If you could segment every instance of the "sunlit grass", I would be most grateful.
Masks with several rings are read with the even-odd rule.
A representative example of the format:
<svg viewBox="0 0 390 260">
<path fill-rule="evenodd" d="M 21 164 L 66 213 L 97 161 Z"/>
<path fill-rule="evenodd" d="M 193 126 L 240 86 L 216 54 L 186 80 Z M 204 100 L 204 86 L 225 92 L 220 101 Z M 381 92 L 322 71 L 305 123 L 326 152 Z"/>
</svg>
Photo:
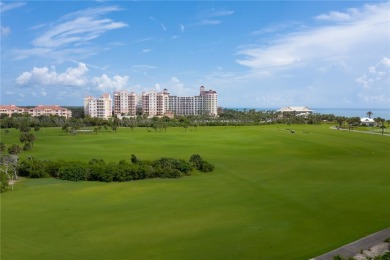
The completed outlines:
<svg viewBox="0 0 390 260">
<path fill-rule="evenodd" d="M 208 174 L 197 173 L 193 176 L 180 179 L 156 179 L 123 183 L 69 182 L 52 179 L 22 180 L 16 185 L 16 191 L 1 194 L 1 259 L 85 259 L 143 259 L 147 258 L 180 259 L 224 259 L 228 258 L 255 259 L 307 259 L 389 226 L 390 212 L 387 204 L 390 179 L 387 168 L 390 151 L 390 137 L 332 130 L 327 126 L 297 126 L 273 125 L 245 127 L 206 127 L 190 128 L 186 131 L 182 128 L 168 128 L 166 132 L 148 132 L 145 128 L 129 129 L 120 128 L 117 133 L 104 130 L 98 134 L 67 135 L 57 128 L 39 130 L 33 151 L 21 154 L 22 159 L 29 155 L 41 159 L 89 160 L 96 157 L 109 161 L 129 160 L 132 153 L 141 159 L 157 159 L 163 156 L 188 160 L 192 154 L 197 153 L 216 166 L 215 172 Z M 18 132 L 12 129 L 8 135 L 2 134 L 2 141 L 8 145 L 18 141 Z M 295 129 L 294 135 L 288 129 Z"/>
</svg>

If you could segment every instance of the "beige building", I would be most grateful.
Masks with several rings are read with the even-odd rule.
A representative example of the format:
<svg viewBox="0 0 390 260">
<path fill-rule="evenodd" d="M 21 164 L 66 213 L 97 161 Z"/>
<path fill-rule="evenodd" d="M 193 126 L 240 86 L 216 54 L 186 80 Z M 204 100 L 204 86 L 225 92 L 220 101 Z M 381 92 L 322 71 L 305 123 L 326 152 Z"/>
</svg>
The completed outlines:
<svg viewBox="0 0 390 260">
<path fill-rule="evenodd" d="M 0 114 L 5 114 L 9 116 L 10 118 L 14 113 L 18 114 L 27 113 L 27 109 L 18 107 L 15 105 L 0 105 Z"/>
<path fill-rule="evenodd" d="M 178 96 L 170 96 L 167 89 L 165 89 L 161 92 L 157 93 L 155 91 L 147 92 L 142 93 L 142 113 L 151 116 L 161 116 L 169 114 L 184 115 L 186 116 L 191 115 L 200 115 L 204 114 L 213 116 L 217 116 L 218 97 L 217 92 L 212 90 L 206 91 L 203 85 L 200 89 L 200 93 L 199 96 L 190 96 L 186 97 Z"/>
<path fill-rule="evenodd" d="M 165 88 L 162 92 L 156 93 L 155 91 L 147 92 L 143 92 L 142 95 L 142 113 L 147 115 L 150 116 L 162 116 L 166 113 L 169 94 Z"/>
<path fill-rule="evenodd" d="M 100 98 L 96 98 L 89 96 L 84 98 L 84 111 L 85 115 L 89 115 L 91 117 L 95 117 L 100 118 L 107 119 L 112 117 L 112 100 L 109 94 L 105 93 L 107 94 L 103 94 Z"/>
<path fill-rule="evenodd" d="M 72 115 L 71 111 L 65 108 L 61 107 L 57 105 L 48 106 L 46 105 L 39 105 L 36 107 L 28 109 L 28 113 L 33 116 L 35 117 L 38 116 L 47 116 L 54 115 L 61 116 L 66 118 L 70 118 Z"/>
<path fill-rule="evenodd" d="M 31 108 L 21 108 L 14 105 L 3 105 L 5 106 L 0 106 L 0 114 L 6 114 L 10 116 L 15 113 L 21 114 L 23 113 L 27 113 L 34 117 L 43 116 L 47 116 L 54 115 L 61 116 L 66 118 L 70 118 L 72 115 L 71 111 L 65 108 L 61 107 L 57 105 L 38 105 L 37 107 Z"/>
<path fill-rule="evenodd" d="M 137 95 L 133 92 L 129 93 L 128 91 L 124 90 L 122 91 L 118 91 L 114 92 L 113 96 L 114 102 L 114 114 L 117 115 L 127 115 L 134 116 L 136 115 L 137 103 Z"/>
</svg>

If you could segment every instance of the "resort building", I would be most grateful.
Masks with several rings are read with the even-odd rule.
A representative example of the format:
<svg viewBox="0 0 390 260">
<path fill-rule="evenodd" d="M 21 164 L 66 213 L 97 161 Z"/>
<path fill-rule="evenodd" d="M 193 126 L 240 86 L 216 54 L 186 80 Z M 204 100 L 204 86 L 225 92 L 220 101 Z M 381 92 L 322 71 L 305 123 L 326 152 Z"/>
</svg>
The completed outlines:
<svg viewBox="0 0 390 260">
<path fill-rule="evenodd" d="M 54 115 L 61 116 L 66 118 L 70 118 L 72 115 L 71 111 L 65 108 L 61 107 L 57 105 L 48 106 L 46 105 L 39 105 L 36 107 L 28 109 L 28 113 L 33 116 L 35 117 L 40 116 L 47 116 Z"/>
<path fill-rule="evenodd" d="M 27 113 L 34 117 L 43 116 L 48 116 L 55 115 L 67 118 L 69 118 L 72 116 L 72 112 L 68 109 L 61 107 L 57 105 L 39 105 L 33 108 L 24 108 L 18 107 L 14 105 L 2 105 L 4 106 L 0 106 L 0 114 L 6 114 L 10 117 L 11 115 L 15 113 L 20 114 Z"/>
<path fill-rule="evenodd" d="M 14 113 L 19 114 L 25 113 L 28 111 L 24 108 L 22 108 L 15 106 L 17 105 L 0 105 L 0 113 L 1 115 L 5 114 L 9 116 L 10 118 Z"/>
<path fill-rule="evenodd" d="M 145 114 L 149 116 L 163 116 L 167 110 L 167 107 L 169 94 L 165 88 L 162 92 L 156 93 L 155 91 L 147 92 L 143 92 L 142 95 L 142 114 Z"/>
<path fill-rule="evenodd" d="M 140 103 L 135 94 L 133 93 L 135 100 L 133 103 L 125 101 L 130 99 L 127 95 L 128 91 L 114 92 L 114 113 L 118 115 L 126 112 L 130 115 L 135 115 L 140 106 L 141 113 L 150 117 L 157 116 L 162 116 L 183 115 L 187 116 L 192 115 L 207 115 L 216 116 L 217 114 L 218 96 L 216 91 L 210 90 L 206 91 L 203 85 L 200 89 L 200 94 L 197 96 L 190 96 L 186 97 L 178 96 L 171 96 L 166 88 L 160 92 L 151 91 L 149 92 L 142 92 L 141 101 Z M 128 97 L 121 97 L 121 95 L 126 96 Z"/>
<path fill-rule="evenodd" d="M 370 118 L 364 117 L 360 119 L 361 125 L 368 126 L 375 126 L 377 125 L 375 121 L 376 120 L 374 120 Z"/>
<path fill-rule="evenodd" d="M 124 90 L 122 91 L 118 91 L 114 92 L 113 96 L 114 102 L 114 114 L 117 115 L 127 115 L 134 116 L 136 115 L 137 105 L 137 95 L 133 92 L 129 93 L 128 91 Z"/>
<path fill-rule="evenodd" d="M 289 106 L 287 107 L 283 107 L 280 109 L 276 111 L 280 113 L 280 117 L 291 116 L 299 116 L 306 117 L 314 112 L 311 110 L 309 108 L 300 106 Z"/>
<path fill-rule="evenodd" d="M 96 98 L 89 96 L 84 98 L 84 111 L 85 115 L 89 115 L 91 117 L 95 117 L 100 118 L 107 119 L 112 117 L 112 100 L 109 94 L 103 94 L 100 98 Z"/>
</svg>

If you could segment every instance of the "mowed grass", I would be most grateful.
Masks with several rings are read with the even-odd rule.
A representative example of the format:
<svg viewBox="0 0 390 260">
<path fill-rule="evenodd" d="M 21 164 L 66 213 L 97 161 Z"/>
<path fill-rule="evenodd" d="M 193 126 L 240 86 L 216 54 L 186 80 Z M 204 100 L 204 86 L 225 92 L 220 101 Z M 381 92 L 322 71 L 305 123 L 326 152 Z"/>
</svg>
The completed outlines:
<svg viewBox="0 0 390 260">
<path fill-rule="evenodd" d="M 390 223 L 390 210 L 389 201 L 390 175 L 388 169 L 390 154 L 390 137 L 333 130 L 326 126 L 298 126 L 273 125 L 246 127 L 206 127 L 190 128 L 185 132 L 183 128 L 168 128 L 166 132 L 147 132 L 145 128 L 130 129 L 120 128 L 117 133 L 103 131 L 97 135 L 91 134 L 66 135 L 59 128 L 39 130 L 33 151 L 23 153 L 21 157 L 32 156 L 42 159 L 88 160 L 92 158 L 100 158 L 115 162 L 124 159 L 129 160 L 132 153 L 141 159 L 155 160 L 163 156 L 186 159 L 195 153 L 201 154 L 204 159 L 215 165 L 216 169 L 212 174 L 198 174 L 180 179 L 154 179 L 121 183 L 71 182 L 52 179 L 23 179 L 18 182 L 15 191 L 1 194 L 1 259 L 144 259 L 148 258 L 167 259 L 306 259 L 319 255 L 364 236 L 388 227 Z M 2 141 L 8 144 L 17 142 L 18 134 L 14 129 L 8 135 L 2 134 Z M 286 128 L 293 128 L 297 134 L 290 134 Z"/>
</svg>

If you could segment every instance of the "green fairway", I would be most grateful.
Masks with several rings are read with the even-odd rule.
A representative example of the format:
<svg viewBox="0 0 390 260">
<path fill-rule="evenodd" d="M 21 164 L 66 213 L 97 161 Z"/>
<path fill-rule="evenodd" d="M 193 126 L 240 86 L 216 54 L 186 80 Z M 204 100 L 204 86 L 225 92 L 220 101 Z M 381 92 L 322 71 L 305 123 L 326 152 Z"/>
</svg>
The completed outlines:
<svg viewBox="0 0 390 260">
<path fill-rule="evenodd" d="M 390 208 L 389 204 L 390 176 L 388 169 L 390 154 L 390 137 L 353 132 L 333 130 L 326 126 L 293 125 L 269 125 L 271 126 L 223 127 L 174 128 L 168 128 L 166 132 L 149 132 L 144 128 L 129 129 L 121 128 L 117 132 L 103 131 L 96 135 L 91 133 L 72 135 L 66 134 L 58 128 L 45 128 L 34 134 L 37 138 L 32 151 L 24 152 L 19 157 L 24 158 L 31 155 L 38 159 L 88 160 L 95 158 L 115 162 L 123 159 L 130 160 L 130 155 L 135 154 L 140 160 L 154 160 L 164 156 L 188 160 L 191 155 L 197 153 L 216 167 L 213 173 L 195 173 L 191 176 L 178 179 L 153 179 L 121 183 L 73 182 L 51 179 L 22 179 L 15 185 L 15 190 L 1 194 L 1 259 L 143 259 L 147 258 L 168 259 L 308 259 L 324 253 L 362 237 L 390 226 Z M 13 143 L 18 143 L 19 132 L 12 128 L 9 134 L 2 133 L 2 141 L 8 146 Z M 290 128 L 295 130 L 295 134 L 290 134 Z"/>
</svg>

